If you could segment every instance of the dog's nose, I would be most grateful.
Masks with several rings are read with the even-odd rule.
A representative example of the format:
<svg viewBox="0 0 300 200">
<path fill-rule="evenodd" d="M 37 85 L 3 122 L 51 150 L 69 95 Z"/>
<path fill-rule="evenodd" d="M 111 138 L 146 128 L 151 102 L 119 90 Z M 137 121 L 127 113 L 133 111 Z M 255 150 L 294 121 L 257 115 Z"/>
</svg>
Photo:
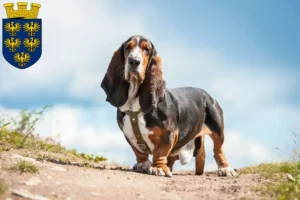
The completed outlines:
<svg viewBox="0 0 300 200">
<path fill-rule="evenodd" d="M 136 57 L 138 58 L 129 57 L 128 60 L 129 65 L 133 68 L 134 68 L 134 69 L 138 67 L 141 61 L 140 58 Z"/>
</svg>

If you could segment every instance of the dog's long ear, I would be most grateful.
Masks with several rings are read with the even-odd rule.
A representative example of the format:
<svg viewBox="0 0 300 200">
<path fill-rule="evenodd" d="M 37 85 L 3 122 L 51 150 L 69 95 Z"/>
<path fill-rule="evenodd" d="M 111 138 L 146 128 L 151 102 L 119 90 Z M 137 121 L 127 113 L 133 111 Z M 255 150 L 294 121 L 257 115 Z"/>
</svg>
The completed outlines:
<svg viewBox="0 0 300 200">
<path fill-rule="evenodd" d="M 150 111 L 154 108 L 156 108 L 159 101 L 161 99 L 164 97 L 165 83 L 163 79 L 161 60 L 161 58 L 157 55 L 157 51 L 152 43 L 152 59 L 150 59 L 150 64 L 148 69 L 147 70 L 145 78 L 142 84 L 139 89 L 139 99 L 142 110 L 146 113 Z"/>
<path fill-rule="evenodd" d="M 124 56 L 124 43 L 123 43 L 120 48 L 116 51 L 112 57 L 112 58 L 106 73 L 101 83 L 101 87 L 105 92 L 107 96 L 106 101 L 107 101 L 112 105 L 116 107 L 119 107 L 125 104 L 128 98 L 128 94 L 129 84 L 128 82 L 124 80 L 125 59 Z"/>
</svg>

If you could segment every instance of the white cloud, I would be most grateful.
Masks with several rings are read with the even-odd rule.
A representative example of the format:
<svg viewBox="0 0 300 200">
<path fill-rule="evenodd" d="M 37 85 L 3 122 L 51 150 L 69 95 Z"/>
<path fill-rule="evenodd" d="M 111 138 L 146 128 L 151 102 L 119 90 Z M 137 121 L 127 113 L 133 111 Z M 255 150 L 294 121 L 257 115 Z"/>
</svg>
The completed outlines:
<svg viewBox="0 0 300 200">
<path fill-rule="evenodd" d="M 242 135 L 236 130 L 229 130 L 225 132 L 224 152 L 225 151 L 227 156 L 228 153 L 228 158 L 235 161 L 239 159 L 247 159 L 249 163 L 256 164 L 258 164 L 264 162 L 274 161 L 275 157 L 272 157 L 271 149 L 268 148 L 256 139 L 257 140 L 251 139 L 253 138 L 242 137 Z M 243 164 L 241 163 L 235 162 L 241 165 Z"/>
<path fill-rule="evenodd" d="M 90 125 L 88 122 L 84 123 L 80 122 L 85 119 L 81 117 L 89 113 L 89 109 L 82 110 L 66 106 L 56 106 L 45 114 L 44 120 L 39 123 L 36 130 L 41 136 L 54 136 L 60 132 L 60 139 L 63 144 L 70 147 L 78 147 L 86 149 L 103 149 L 118 148 L 126 145 L 125 138 L 117 128 L 112 128 L 104 126 L 100 123 L 97 125 Z M 90 108 L 96 110 L 96 112 L 101 112 L 99 108 Z"/>
</svg>

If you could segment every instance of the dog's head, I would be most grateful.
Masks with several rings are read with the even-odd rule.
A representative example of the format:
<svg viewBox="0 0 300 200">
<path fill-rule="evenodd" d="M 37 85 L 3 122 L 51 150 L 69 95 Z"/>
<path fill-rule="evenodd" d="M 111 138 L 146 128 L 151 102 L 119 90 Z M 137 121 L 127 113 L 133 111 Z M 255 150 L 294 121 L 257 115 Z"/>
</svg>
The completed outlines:
<svg viewBox="0 0 300 200">
<path fill-rule="evenodd" d="M 124 45 L 125 68 L 125 80 L 126 80 L 135 84 L 140 84 L 144 81 L 146 74 L 147 69 L 149 68 L 153 58 L 156 56 L 156 50 L 153 44 L 150 40 L 145 37 L 141 36 L 133 36 L 126 41 Z"/>
<path fill-rule="evenodd" d="M 133 36 L 121 44 L 121 47 L 114 53 L 104 78 L 102 81 L 101 85 L 107 96 L 106 100 L 114 106 L 119 107 L 125 104 L 128 99 L 128 96 L 130 85 L 135 88 L 139 89 L 141 104 L 152 104 L 157 95 L 155 92 L 158 87 L 164 86 L 164 82 L 162 80 L 161 61 L 153 44 L 150 40 L 143 36 Z M 150 95 L 155 97 L 148 99 Z M 161 79 L 161 83 L 157 81 Z"/>
</svg>

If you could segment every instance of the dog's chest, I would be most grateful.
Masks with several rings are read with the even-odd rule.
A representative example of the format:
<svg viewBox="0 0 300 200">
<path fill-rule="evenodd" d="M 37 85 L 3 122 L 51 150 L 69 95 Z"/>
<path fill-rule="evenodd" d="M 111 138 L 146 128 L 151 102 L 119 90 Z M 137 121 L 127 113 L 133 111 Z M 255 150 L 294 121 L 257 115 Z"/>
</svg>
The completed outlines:
<svg viewBox="0 0 300 200">
<path fill-rule="evenodd" d="M 142 137 L 148 146 L 151 152 L 153 152 L 154 146 L 152 142 L 150 141 L 149 136 L 149 135 L 154 133 L 153 132 L 146 128 L 146 122 L 144 118 L 144 114 L 145 113 L 141 112 L 135 117 L 138 119 L 130 119 L 130 117 L 133 117 L 127 114 L 124 116 L 123 121 L 123 132 L 125 135 L 129 140 L 131 144 L 141 152 L 143 152 L 141 148 L 139 146 L 137 142 L 138 142 L 135 135 L 131 120 L 133 120 L 136 122 L 139 129 Z M 137 97 L 132 103 L 130 106 L 128 102 L 119 109 L 123 112 L 128 111 L 136 112 L 140 109 L 139 100 Z"/>
</svg>

